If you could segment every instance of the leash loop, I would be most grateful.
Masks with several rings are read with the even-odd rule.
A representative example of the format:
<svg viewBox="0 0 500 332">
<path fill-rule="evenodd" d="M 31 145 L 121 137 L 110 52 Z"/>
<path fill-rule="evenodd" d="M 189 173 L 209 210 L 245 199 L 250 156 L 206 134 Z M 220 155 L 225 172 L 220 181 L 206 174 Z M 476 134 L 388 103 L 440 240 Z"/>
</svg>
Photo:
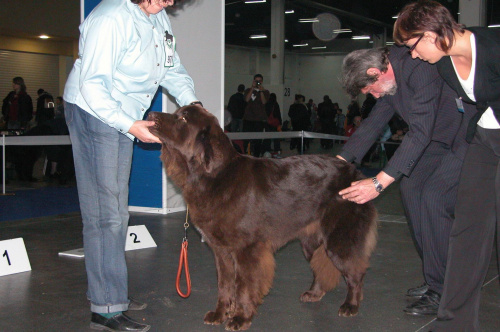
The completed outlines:
<svg viewBox="0 0 500 332">
<path fill-rule="evenodd" d="M 191 282 L 188 263 L 188 247 L 187 230 L 189 226 L 188 219 L 188 210 L 187 208 L 186 216 L 186 220 L 184 224 L 184 237 L 182 242 L 177 275 L 176 282 L 176 288 L 177 292 L 181 297 L 186 298 L 190 296 L 191 292 Z M 183 267 L 184 267 L 187 289 L 186 293 L 182 293 L 180 286 L 180 281 Z"/>
</svg>

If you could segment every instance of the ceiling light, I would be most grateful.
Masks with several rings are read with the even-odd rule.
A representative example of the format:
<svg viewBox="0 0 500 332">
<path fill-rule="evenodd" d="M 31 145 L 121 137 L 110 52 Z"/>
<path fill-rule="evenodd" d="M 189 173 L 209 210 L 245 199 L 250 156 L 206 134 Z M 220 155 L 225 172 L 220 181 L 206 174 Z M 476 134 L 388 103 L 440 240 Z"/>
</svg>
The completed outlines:
<svg viewBox="0 0 500 332">
<path fill-rule="evenodd" d="M 248 0 L 244 2 L 248 4 L 259 3 L 264 3 L 267 1 L 265 0 Z"/>
<path fill-rule="evenodd" d="M 285 43 L 288 43 L 290 41 L 287 39 L 285 39 Z"/>
<path fill-rule="evenodd" d="M 394 19 L 397 19 L 398 17 L 398 15 L 396 15 L 391 17 Z"/>
<path fill-rule="evenodd" d="M 42 39 L 49 39 L 50 37 L 46 35 L 40 35 L 39 38 Z"/>
<path fill-rule="evenodd" d="M 370 36 L 365 35 L 362 35 L 358 36 L 352 36 L 352 39 L 355 40 L 365 40 L 370 39 Z"/>
<path fill-rule="evenodd" d="M 259 34 L 261 35 L 252 35 L 251 34 L 250 39 L 260 39 L 267 38 L 267 35 L 263 34 Z"/>
<path fill-rule="evenodd" d="M 332 33 L 350 33 L 353 31 L 350 29 L 337 29 L 332 31 L 334 32 Z"/>
<path fill-rule="evenodd" d="M 325 49 L 328 47 L 324 46 L 320 46 L 316 47 L 311 47 L 311 49 Z"/>
<path fill-rule="evenodd" d="M 500 24 L 491 24 L 493 25 L 489 25 L 488 28 L 499 28 L 500 26 Z"/>
<path fill-rule="evenodd" d="M 393 45 L 396 43 L 394 42 L 389 41 L 385 43 L 387 44 L 385 45 Z"/>
<path fill-rule="evenodd" d="M 314 23 L 319 22 L 319 19 L 317 18 L 306 18 L 304 19 L 299 19 L 299 23 Z"/>
<path fill-rule="evenodd" d="M 294 12 L 294 10 L 287 10 L 286 9 L 285 14 L 293 14 Z"/>
<path fill-rule="evenodd" d="M 304 47 L 308 46 L 308 43 L 305 43 L 301 44 L 294 44 L 293 47 Z"/>
</svg>

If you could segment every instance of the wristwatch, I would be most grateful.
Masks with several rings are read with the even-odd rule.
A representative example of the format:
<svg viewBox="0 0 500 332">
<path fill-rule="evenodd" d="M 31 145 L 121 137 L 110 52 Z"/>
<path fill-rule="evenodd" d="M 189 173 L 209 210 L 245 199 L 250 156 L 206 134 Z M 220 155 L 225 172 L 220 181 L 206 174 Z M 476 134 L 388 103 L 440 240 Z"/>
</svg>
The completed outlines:
<svg viewBox="0 0 500 332">
<path fill-rule="evenodd" d="M 375 186 L 375 190 L 379 193 L 383 192 L 384 188 L 377 179 L 378 178 L 374 177 L 372 178 L 372 182 L 373 182 Z"/>
</svg>

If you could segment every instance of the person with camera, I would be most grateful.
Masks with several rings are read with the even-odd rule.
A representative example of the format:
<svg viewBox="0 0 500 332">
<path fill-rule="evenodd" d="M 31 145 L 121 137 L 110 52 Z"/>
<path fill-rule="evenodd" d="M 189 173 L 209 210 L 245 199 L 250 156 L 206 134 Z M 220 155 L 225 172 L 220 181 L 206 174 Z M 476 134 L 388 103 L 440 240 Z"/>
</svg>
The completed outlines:
<svg viewBox="0 0 500 332">
<path fill-rule="evenodd" d="M 265 107 L 270 95 L 269 91 L 264 88 L 262 84 L 263 82 L 263 76 L 260 74 L 255 74 L 253 80 L 251 87 L 246 89 L 244 95 L 247 103 L 243 119 L 243 132 L 263 132 L 267 124 L 267 118 L 268 118 Z M 260 157 L 261 151 L 262 139 L 255 139 L 251 140 L 246 140 L 244 144 L 246 153 L 248 150 L 248 144 L 250 144 L 252 154 L 256 157 Z"/>
</svg>

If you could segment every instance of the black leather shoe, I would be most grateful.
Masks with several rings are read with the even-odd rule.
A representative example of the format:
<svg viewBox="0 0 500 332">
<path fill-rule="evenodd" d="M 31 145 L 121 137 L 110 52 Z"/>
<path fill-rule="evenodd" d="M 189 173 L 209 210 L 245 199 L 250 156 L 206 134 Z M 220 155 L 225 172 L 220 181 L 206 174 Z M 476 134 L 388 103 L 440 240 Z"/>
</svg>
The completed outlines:
<svg viewBox="0 0 500 332">
<path fill-rule="evenodd" d="M 128 310 L 133 311 L 137 311 L 145 309 L 147 307 L 147 303 L 143 303 L 131 297 L 129 297 L 129 303 Z"/>
<path fill-rule="evenodd" d="M 422 285 L 412 288 L 408 289 L 406 295 L 406 296 L 410 297 L 414 297 L 419 298 L 423 296 L 428 290 L 429 288 L 428 284 L 425 283 L 425 281 Z"/>
<path fill-rule="evenodd" d="M 90 327 L 91 329 L 108 331 L 137 332 L 147 331 L 150 329 L 150 325 L 141 324 L 133 320 L 129 317 L 122 313 L 110 318 L 107 318 L 101 315 L 96 313 L 92 313 Z"/>
<path fill-rule="evenodd" d="M 439 305 L 441 296 L 440 294 L 432 290 L 428 290 L 420 299 L 405 308 L 404 310 L 407 314 L 416 315 L 437 315 Z"/>
</svg>

